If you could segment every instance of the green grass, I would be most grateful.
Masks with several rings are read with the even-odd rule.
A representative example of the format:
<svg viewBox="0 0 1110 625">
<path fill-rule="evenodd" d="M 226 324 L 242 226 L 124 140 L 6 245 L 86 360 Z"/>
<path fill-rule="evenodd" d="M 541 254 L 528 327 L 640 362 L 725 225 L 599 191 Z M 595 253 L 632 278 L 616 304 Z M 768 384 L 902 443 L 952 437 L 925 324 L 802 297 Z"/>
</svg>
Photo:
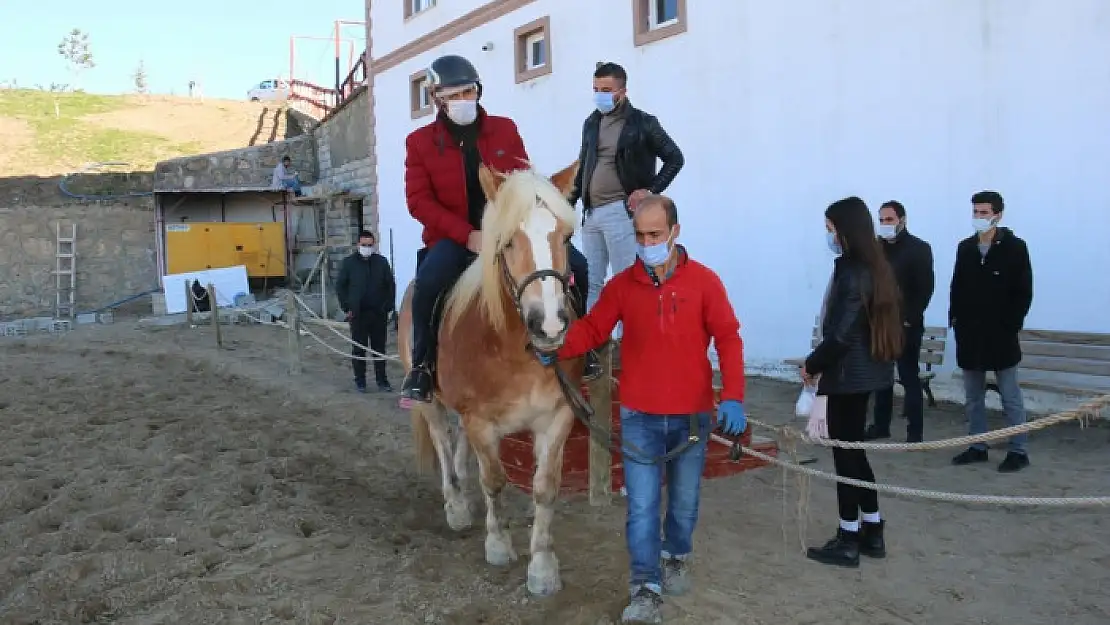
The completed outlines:
<svg viewBox="0 0 1110 625">
<path fill-rule="evenodd" d="M 20 119 L 28 123 L 34 131 L 33 153 L 27 156 L 35 164 L 50 164 L 61 163 L 75 169 L 91 162 L 124 161 L 131 164 L 132 169 L 151 169 L 158 160 L 200 151 L 195 143 L 175 143 L 164 137 L 149 133 L 108 128 L 81 120 L 83 116 L 110 112 L 128 107 L 127 101 L 122 96 L 108 96 L 80 93 L 52 93 L 33 90 L 2 90 L 0 94 L 0 115 Z M 55 102 L 58 106 L 56 115 Z"/>
</svg>

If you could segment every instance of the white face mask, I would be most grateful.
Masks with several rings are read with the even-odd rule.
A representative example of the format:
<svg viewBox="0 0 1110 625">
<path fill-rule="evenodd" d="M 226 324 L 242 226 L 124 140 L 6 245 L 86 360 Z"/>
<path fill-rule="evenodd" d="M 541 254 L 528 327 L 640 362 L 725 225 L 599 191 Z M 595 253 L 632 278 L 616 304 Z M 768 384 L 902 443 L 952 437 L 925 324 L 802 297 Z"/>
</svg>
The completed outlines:
<svg viewBox="0 0 1110 625">
<path fill-rule="evenodd" d="M 373 252 L 373 246 L 359 246 L 358 249 L 359 254 L 363 257 L 369 257 Z"/>
<path fill-rule="evenodd" d="M 474 122 L 477 117 L 477 100 L 449 100 L 447 103 L 447 109 L 446 114 L 450 120 L 459 125 L 468 125 Z"/>
<path fill-rule="evenodd" d="M 973 227 L 977 233 L 983 233 L 989 231 L 995 224 L 994 220 L 990 218 L 973 218 L 972 223 Z"/>
<path fill-rule="evenodd" d="M 888 241 L 894 240 L 899 232 L 896 224 L 879 224 L 877 231 L 878 236 Z"/>
</svg>

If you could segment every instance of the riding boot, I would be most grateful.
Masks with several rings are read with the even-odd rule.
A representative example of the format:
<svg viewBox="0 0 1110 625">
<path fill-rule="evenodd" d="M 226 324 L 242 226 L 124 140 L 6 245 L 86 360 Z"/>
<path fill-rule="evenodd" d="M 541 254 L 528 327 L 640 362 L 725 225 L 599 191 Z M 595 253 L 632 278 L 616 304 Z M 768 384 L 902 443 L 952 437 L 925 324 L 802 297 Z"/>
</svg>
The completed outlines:
<svg viewBox="0 0 1110 625">
<path fill-rule="evenodd" d="M 425 328 L 414 327 L 413 356 L 413 367 L 403 380 L 401 392 L 402 397 L 414 401 L 426 403 L 431 401 L 432 381 L 429 367 L 427 366 L 428 340 L 429 331 Z"/>
<path fill-rule="evenodd" d="M 588 351 L 585 356 L 585 366 L 583 376 L 583 380 L 587 381 L 593 381 L 602 375 L 603 371 L 599 360 L 597 354 L 592 351 Z"/>
</svg>

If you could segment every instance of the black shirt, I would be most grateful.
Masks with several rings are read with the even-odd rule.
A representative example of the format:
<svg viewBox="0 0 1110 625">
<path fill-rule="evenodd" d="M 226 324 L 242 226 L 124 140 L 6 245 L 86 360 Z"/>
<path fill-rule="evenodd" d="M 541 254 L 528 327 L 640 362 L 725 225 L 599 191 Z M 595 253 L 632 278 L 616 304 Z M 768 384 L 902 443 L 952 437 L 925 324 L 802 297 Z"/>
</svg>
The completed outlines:
<svg viewBox="0 0 1110 625">
<path fill-rule="evenodd" d="M 480 229 L 485 206 L 487 201 L 483 192 L 478 174 L 481 163 L 481 156 L 477 146 L 480 120 L 465 126 L 460 126 L 444 116 L 444 121 L 451 136 L 457 143 L 462 153 L 468 206 L 468 221 L 473 228 Z"/>
</svg>

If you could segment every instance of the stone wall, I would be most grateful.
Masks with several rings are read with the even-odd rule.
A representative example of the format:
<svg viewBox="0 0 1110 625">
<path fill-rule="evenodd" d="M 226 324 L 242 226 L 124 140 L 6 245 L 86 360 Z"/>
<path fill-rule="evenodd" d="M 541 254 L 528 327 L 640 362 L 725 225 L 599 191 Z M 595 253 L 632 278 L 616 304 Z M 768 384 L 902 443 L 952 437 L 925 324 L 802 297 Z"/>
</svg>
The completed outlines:
<svg viewBox="0 0 1110 625">
<path fill-rule="evenodd" d="M 154 176 L 154 190 L 158 192 L 193 191 L 227 191 L 264 190 L 270 188 L 274 169 L 283 156 L 289 155 L 303 185 L 310 185 L 316 182 L 319 170 L 312 136 L 306 135 L 252 147 L 180 158 L 159 162 L 156 166 Z"/>
<path fill-rule="evenodd" d="M 328 116 L 312 132 L 316 140 L 319 163 L 319 180 L 325 186 L 337 191 L 342 190 L 371 197 L 376 179 L 376 166 L 372 140 L 373 134 L 370 128 L 370 103 L 369 90 L 363 89 L 356 93 Z M 376 220 L 367 219 L 366 223 L 376 223 Z"/>
<path fill-rule="evenodd" d="M 8 178 L 0 180 L 0 320 L 39 315 L 53 315 L 55 305 L 56 223 L 77 223 L 76 262 L 76 312 L 90 311 L 158 287 L 155 251 L 153 201 L 150 195 L 99 201 L 75 199 L 60 192 L 58 178 Z M 150 174 L 78 175 L 64 185 L 71 194 L 142 192 L 142 187 L 150 188 Z"/>
</svg>

